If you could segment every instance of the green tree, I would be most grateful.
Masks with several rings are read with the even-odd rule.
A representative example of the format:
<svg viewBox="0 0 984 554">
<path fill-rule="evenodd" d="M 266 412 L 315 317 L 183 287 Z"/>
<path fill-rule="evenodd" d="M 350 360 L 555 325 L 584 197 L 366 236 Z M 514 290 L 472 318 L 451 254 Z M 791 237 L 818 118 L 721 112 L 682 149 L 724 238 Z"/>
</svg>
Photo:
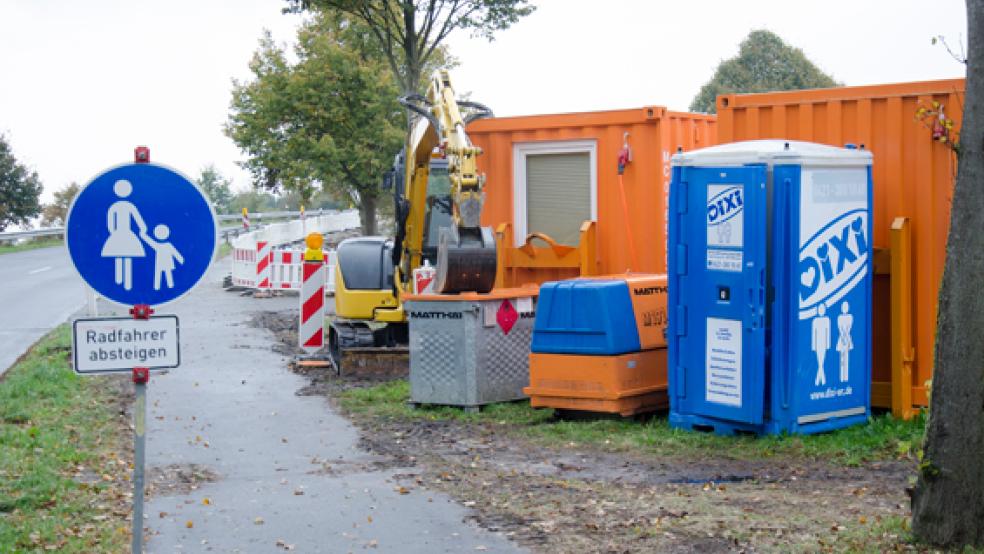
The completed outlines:
<svg viewBox="0 0 984 554">
<path fill-rule="evenodd" d="M 747 93 L 832 87 L 841 85 L 810 61 L 801 49 L 790 46 L 774 33 L 766 30 L 755 30 L 750 33 L 740 45 L 738 55 L 720 63 L 711 79 L 701 89 L 691 103 L 689 109 L 695 112 L 716 113 L 716 99 L 718 95 L 733 93 Z"/>
<path fill-rule="evenodd" d="M 225 214 L 229 213 L 230 205 L 233 195 L 231 189 L 231 181 L 223 176 L 217 169 L 214 164 L 210 164 L 202 169 L 199 177 L 195 183 L 203 190 L 218 214 Z"/>
<path fill-rule="evenodd" d="M 912 498 L 913 530 L 918 540 L 953 549 L 968 545 L 984 547 L 984 418 L 984 348 L 982 319 L 984 298 L 980 293 L 980 277 L 984 270 L 984 235 L 980 232 L 984 227 L 984 0 L 966 0 L 968 35 L 966 91 L 959 142 L 957 175 L 954 189 L 944 271 L 939 296 L 930 415 L 918 479 Z"/>
<path fill-rule="evenodd" d="M 25 225 L 29 223 L 30 219 L 41 212 L 41 205 L 39 199 L 42 189 L 42 185 L 36 172 L 30 170 L 17 161 L 5 136 L 0 134 L 0 232 L 11 225 Z"/>
<path fill-rule="evenodd" d="M 441 55 L 441 44 L 455 30 L 469 30 L 474 35 L 493 40 L 495 32 L 506 29 L 535 10 L 526 0 L 402 0 L 287 0 L 287 10 L 295 12 L 313 8 L 348 17 L 366 27 L 381 50 L 404 95 L 422 92 L 422 78 Z"/>
<path fill-rule="evenodd" d="M 255 79 L 245 83 L 234 83 L 233 100 L 225 132 L 249 157 L 243 165 L 251 172 L 256 182 L 269 188 L 295 191 L 306 206 L 319 188 L 326 188 L 359 207 L 364 234 L 375 234 L 379 184 L 403 141 L 402 112 L 397 101 L 398 90 L 387 65 L 369 39 L 365 27 L 344 17 L 319 13 L 300 29 L 295 53 L 298 62 L 290 64 L 284 51 L 266 34 L 250 65 Z"/>
<path fill-rule="evenodd" d="M 53 202 L 43 206 L 41 224 L 42 227 L 58 227 L 64 225 L 68 210 L 75 197 L 77 196 L 81 188 L 76 181 L 55 192 Z"/>
<path fill-rule="evenodd" d="M 244 207 L 249 213 L 253 213 L 276 210 L 277 200 L 275 196 L 262 190 L 254 189 L 237 192 L 232 197 L 229 204 L 229 213 L 240 213 Z"/>
</svg>

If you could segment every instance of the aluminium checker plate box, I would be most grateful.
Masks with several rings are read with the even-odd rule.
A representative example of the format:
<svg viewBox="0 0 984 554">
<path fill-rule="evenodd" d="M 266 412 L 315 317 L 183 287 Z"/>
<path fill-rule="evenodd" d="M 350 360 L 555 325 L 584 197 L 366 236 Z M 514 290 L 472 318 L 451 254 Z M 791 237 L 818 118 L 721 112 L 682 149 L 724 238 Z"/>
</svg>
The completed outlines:
<svg viewBox="0 0 984 554">
<path fill-rule="evenodd" d="M 529 385 L 529 356 L 533 330 L 535 297 L 527 297 L 474 301 L 448 300 L 412 300 L 405 303 L 408 314 L 410 342 L 410 403 L 460 406 L 475 409 L 485 404 L 527 398 L 522 389 Z M 512 324 L 499 322 L 499 310 L 510 311 L 507 302 L 513 311 Z"/>
</svg>

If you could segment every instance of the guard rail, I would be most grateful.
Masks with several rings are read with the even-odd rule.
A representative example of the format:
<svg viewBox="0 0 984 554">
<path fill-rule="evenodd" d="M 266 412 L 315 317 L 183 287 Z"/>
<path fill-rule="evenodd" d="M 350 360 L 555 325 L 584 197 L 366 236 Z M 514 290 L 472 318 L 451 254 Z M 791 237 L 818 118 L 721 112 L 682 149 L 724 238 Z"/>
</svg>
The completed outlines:
<svg viewBox="0 0 984 554">
<path fill-rule="evenodd" d="M 53 227 L 32 230 L 5 232 L 0 232 L 0 243 L 51 236 L 60 236 L 64 234 L 64 227 Z M 302 214 L 298 211 L 274 211 L 266 212 L 249 213 L 250 221 L 258 222 L 262 220 L 297 218 Z M 235 237 L 246 231 L 241 225 L 220 227 L 219 236 L 227 240 L 231 236 Z M 222 214 L 217 216 L 218 222 L 241 221 L 241 214 Z M 320 209 L 305 211 L 305 217 L 317 217 L 333 211 Z M 251 225 L 251 229 L 255 229 L 259 225 Z"/>
</svg>

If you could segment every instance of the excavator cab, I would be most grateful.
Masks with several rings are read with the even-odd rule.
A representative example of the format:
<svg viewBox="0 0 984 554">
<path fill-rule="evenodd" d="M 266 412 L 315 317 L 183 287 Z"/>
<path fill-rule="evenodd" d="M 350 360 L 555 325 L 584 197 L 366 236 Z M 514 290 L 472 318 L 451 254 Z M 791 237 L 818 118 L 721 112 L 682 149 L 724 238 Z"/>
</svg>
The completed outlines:
<svg viewBox="0 0 984 554">
<path fill-rule="evenodd" d="M 441 227 L 449 227 L 453 225 L 453 208 L 447 159 L 433 157 L 430 163 L 425 202 L 422 246 L 421 244 L 422 259 L 433 265 L 437 264 Z M 404 153 L 402 151 L 396 158 L 393 169 L 384 176 L 383 188 L 393 191 L 397 226 L 394 244 L 401 245 L 406 237 L 406 222 L 409 211 L 409 201 L 405 198 L 404 184 L 400 178 L 403 174 Z M 394 248 L 391 253 L 393 266 L 399 266 L 403 260 L 402 249 Z M 409 275 L 409 268 L 405 265 L 403 269 L 403 275 Z"/>
<path fill-rule="evenodd" d="M 427 188 L 426 207 L 422 253 L 423 259 L 433 265 L 437 264 L 440 229 L 453 226 L 451 188 L 447 160 L 434 159 L 431 163 Z"/>
</svg>

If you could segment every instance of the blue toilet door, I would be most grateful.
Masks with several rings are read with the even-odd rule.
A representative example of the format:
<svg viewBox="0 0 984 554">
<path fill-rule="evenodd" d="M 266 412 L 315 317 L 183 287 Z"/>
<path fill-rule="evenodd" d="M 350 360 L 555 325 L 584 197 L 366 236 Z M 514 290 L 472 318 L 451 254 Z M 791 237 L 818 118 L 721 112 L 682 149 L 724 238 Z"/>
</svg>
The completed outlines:
<svg viewBox="0 0 984 554">
<path fill-rule="evenodd" d="M 762 423 L 765 385 L 766 233 L 766 167 L 757 165 L 740 167 L 681 167 L 679 188 L 674 191 L 679 229 L 675 241 L 676 304 L 674 328 L 678 338 L 677 375 L 684 380 L 683 411 L 697 415 L 753 424 Z"/>
</svg>

